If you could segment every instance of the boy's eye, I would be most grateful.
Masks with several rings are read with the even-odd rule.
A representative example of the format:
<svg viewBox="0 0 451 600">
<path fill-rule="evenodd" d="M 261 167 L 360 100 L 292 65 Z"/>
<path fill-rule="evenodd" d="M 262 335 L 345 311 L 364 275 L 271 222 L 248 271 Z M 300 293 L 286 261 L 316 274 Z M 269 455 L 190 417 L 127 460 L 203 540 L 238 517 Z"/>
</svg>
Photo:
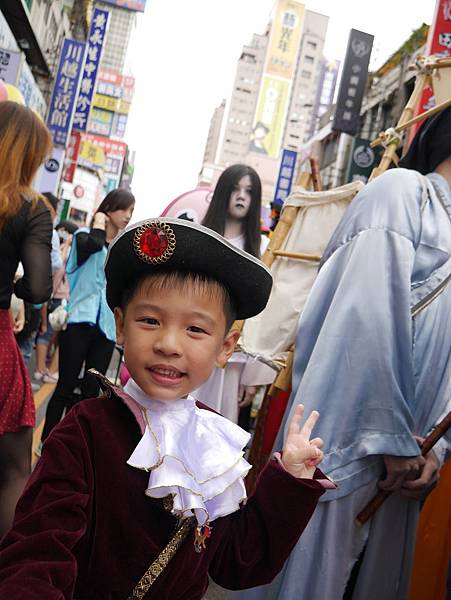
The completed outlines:
<svg viewBox="0 0 451 600">
<path fill-rule="evenodd" d="M 150 325 L 159 325 L 159 323 L 157 319 L 155 318 L 150 317 L 146 317 L 139 319 L 139 321 L 140 322 Z"/>
<path fill-rule="evenodd" d="M 194 333 L 207 333 L 205 330 L 200 327 L 196 326 L 191 326 L 187 329 L 190 331 Z"/>
</svg>

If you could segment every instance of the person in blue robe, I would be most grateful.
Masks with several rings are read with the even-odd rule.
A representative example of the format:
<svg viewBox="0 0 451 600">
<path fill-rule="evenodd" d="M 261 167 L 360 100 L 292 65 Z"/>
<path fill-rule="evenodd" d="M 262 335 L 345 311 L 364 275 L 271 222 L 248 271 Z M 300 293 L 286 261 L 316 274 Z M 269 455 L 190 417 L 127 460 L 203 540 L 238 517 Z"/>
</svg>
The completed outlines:
<svg viewBox="0 0 451 600">
<path fill-rule="evenodd" d="M 400 169 L 391 169 L 368 184 L 355 198 L 332 237 L 321 262 L 320 271 L 302 315 L 297 335 L 292 394 L 276 444 L 279 448 L 286 433 L 286 423 L 299 402 L 322 413 L 316 434 L 328 441 L 322 468 L 339 486 L 322 496 L 318 509 L 277 579 L 267 586 L 230 594 L 229 598 L 252 600 L 407 600 L 407 595 L 420 501 L 436 482 L 437 472 L 450 450 L 450 436 L 443 438 L 424 459 L 420 454 L 419 439 L 424 438 L 451 409 L 451 268 L 451 106 L 422 124 Z M 364 527 L 356 524 L 355 518 L 380 487 L 395 492 Z"/>
</svg>

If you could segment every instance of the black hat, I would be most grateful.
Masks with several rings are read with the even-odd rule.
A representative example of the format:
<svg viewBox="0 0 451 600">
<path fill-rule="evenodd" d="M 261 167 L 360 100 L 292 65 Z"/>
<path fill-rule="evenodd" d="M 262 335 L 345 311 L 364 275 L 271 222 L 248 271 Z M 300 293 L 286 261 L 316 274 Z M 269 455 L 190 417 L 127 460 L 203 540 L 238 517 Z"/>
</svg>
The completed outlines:
<svg viewBox="0 0 451 600">
<path fill-rule="evenodd" d="M 262 262 L 246 252 L 235 247 L 220 235 L 206 227 L 189 221 L 179 219 L 159 218 L 140 222 L 128 227 L 115 238 L 110 245 L 105 264 L 107 301 L 111 309 L 121 305 L 123 291 L 137 278 L 147 274 L 171 271 L 186 271 L 203 274 L 216 280 L 226 286 L 234 302 L 238 319 L 247 319 L 260 313 L 266 306 L 272 287 L 272 277 L 270 271 Z"/>
<path fill-rule="evenodd" d="M 435 170 L 437 166 L 451 155 L 451 106 L 448 107 L 424 121 L 412 141 L 408 151 L 404 157 L 400 161 L 399 166 L 404 168 L 416 170 L 425 175 Z"/>
</svg>

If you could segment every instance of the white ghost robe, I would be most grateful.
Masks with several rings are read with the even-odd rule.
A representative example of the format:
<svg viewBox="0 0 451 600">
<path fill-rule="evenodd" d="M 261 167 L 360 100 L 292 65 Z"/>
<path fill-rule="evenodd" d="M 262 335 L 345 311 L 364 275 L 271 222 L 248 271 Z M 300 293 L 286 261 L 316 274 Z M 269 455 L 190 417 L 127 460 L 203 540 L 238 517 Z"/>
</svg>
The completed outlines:
<svg viewBox="0 0 451 600">
<path fill-rule="evenodd" d="M 215 368 L 207 381 L 199 388 L 192 393 L 193 397 L 216 411 L 233 422 L 237 424 L 239 412 L 238 401 L 243 396 L 245 386 L 269 385 L 273 382 L 277 374 L 276 369 L 261 361 L 257 358 L 244 352 L 234 352 L 224 368 Z M 244 251 L 245 235 L 227 240 Z M 269 243 L 269 238 L 262 236 L 261 249 L 262 255 Z"/>
</svg>

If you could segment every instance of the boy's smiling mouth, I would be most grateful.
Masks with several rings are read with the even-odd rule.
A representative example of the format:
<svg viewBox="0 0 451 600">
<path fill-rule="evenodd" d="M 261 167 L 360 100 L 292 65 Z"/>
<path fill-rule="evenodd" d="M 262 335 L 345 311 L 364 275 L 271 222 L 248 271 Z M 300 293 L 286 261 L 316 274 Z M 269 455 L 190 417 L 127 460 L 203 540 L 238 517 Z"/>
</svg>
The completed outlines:
<svg viewBox="0 0 451 600">
<path fill-rule="evenodd" d="M 173 385 L 181 382 L 183 378 L 186 374 L 175 368 L 169 365 L 153 365 L 155 366 L 148 367 L 147 370 L 155 381 L 160 384 L 169 385 Z"/>
</svg>

